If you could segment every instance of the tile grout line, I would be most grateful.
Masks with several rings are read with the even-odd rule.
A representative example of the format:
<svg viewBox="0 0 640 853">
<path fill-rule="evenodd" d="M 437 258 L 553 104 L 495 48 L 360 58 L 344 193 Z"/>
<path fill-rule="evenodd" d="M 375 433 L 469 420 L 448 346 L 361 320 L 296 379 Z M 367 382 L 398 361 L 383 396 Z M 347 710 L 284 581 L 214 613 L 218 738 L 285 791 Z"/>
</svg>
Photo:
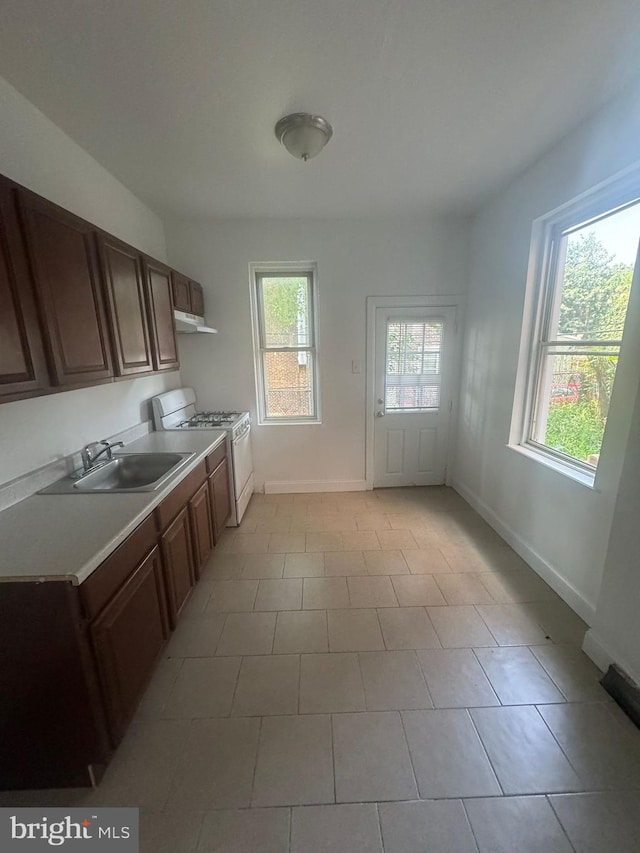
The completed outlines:
<svg viewBox="0 0 640 853">
<path fill-rule="evenodd" d="M 496 646 L 500 647 L 501 645 L 484 618 L 478 609 L 478 605 L 471 605 L 487 629 L 487 630 L 496 643 Z"/>
<path fill-rule="evenodd" d="M 260 751 L 262 732 L 264 718 L 262 715 L 259 719 L 259 723 L 257 740 L 252 778 L 251 792 L 249 798 L 249 803 L 248 808 L 254 808 L 253 804 L 255 789 L 255 784 L 257 772 L 258 759 Z"/>
<path fill-rule="evenodd" d="M 381 819 L 380 810 L 380 803 L 375 801 L 375 806 L 377 818 L 379 838 L 381 846 L 382 853 L 385 853 L 386 849 L 383 836 Z"/>
<path fill-rule="evenodd" d="M 552 673 L 547 668 L 542 660 L 537 656 L 533 650 L 536 644 L 531 644 L 527 646 L 530 652 L 559 691 L 564 698 L 567 704 L 573 704 L 567 694 L 553 677 Z M 550 644 L 544 644 L 544 648 Z M 550 645 L 556 645 L 555 643 Z"/>
<path fill-rule="evenodd" d="M 545 794 L 545 800 L 547 801 L 561 828 L 563 833 L 567 840 L 571 849 L 575 853 L 576 849 L 572 842 L 567 830 L 563 824 L 560 816 L 556 810 L 550 794 Z"/>
<path fill-rule="evenodd" d="M 460 798 L 460 800 L 467 823 L 469 829 L 473 838 L 477 851 L 480 851 L 480 846 L 467 809 L 466 800 L 470 798 Z"/>
<path fill-rule="evenodd" d="M 487 671 L 481 661 L 476 652 L 476 647 L 471 647 L 470 650 L 486 678 L 492 691 L 499 702 L 499 706 L 492 706 L 495 707 L 510 707 L 514 705 L 510 706 L 503 702 L 494 685 Z M 490 706 L 477 706 L 480 707 L 492 707 Z M 497 647 L 501 649 L 506 647 Z M 480 648 L 488 648 L 486 647 L 477 647 Z M 520 703 L 524 705 L 528 703 Z"/>
<path fill-rule="evenodd" d="M 465 707 L 464 709 L 469 719 L 481 746 L 483 752 L 486 757 L 503 796 L 507 793 L 505 790 L 493 763 L 479 731 L 474 720 L 469 707 Z"/>
<path fill-rule="evenodd" d="M 240 679 L 240 675 L 242 670 L 242 666 L 245 658 L 245 656 L 240 656 L 240 664 L 239 664 L 231 700 L 227 717 L 230 718 L 232 717 L 233 706 L 235 701 L 237 691 Z"/>
<path fill-rule="evenodd" d="M 431 708 L 425 710 L 433 710 L 436 708 L 431 691 L 429 687 L 428 681 L 420 660 L 417 649 L 414 649 L 413 652 L 415 659 L 417 665 L 424 683 L 427 694 L 431 703 Z"/>
<path fill-rule="evenodd" d="M 412 753 L 407 734 L 404 713 L 401 711 L 397 711 L 400 720 L 408 756 L 409 756 L 416 793 L 419 800 L 423 799 L 420 788 L 414 763 L 413 755 Z"/>
<path fill-rule="evenodd" d="M 204 820 L 208 813 L 208 809 L 200 815 L 200 825 L 198 828 L 198 835 L 196 839 L 196 843 L 193 849 L 193 853 L 198 853 L 198 850 L 200 850 L 200 842 L 204 840 L 202 836 L 202 833 L 204 829 Z M 137 840 L 140 842 L 141 838 Z"/>
<path fill-rule="evenodd" d="M 336 772 L 335 749 L 335 742 L 333 714 L 329 714 L 330 722 L 332 757 L 333 783 L 334 799 L 334 804 L 338 804 L 337 797 L 337 787 Z"/>
<path fill-rule="evenodd" d="M 565 750 L 541 713 L 539 709 L 539 705 L 552 704 L 561 705 L 567 703 L 534 703 L 529 707 L 533 707 L 546 728 L 555 742 L 579 781 L 583 784 L 583 779 L 577 768 L 573 764 Z M 551 792 L 554 793 L 576 793 L 585 792 L 585 788 L 581 788 L 577 791 L 573 792 Z"/>
<path fill-rule="evenodd" d="M 363 676 L 360 655 L 361 657 L 362 652 L 355 652 L 356 657 L 358 666 L 358 670 L 360 678 L 360 685 L 362 690 L 362 694 L 364 701 L 364 706 L 363 713 L 371 712 L 368 706 L 368 700 L 364 677 Z"/>
</svg>

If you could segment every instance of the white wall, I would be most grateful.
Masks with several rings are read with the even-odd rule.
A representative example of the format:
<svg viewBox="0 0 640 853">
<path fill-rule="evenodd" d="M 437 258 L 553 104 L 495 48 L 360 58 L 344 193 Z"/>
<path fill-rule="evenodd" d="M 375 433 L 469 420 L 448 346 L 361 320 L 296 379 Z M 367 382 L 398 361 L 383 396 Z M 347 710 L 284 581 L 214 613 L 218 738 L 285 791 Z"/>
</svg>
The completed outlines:
<svg viewBox="0 0 640 853">
<path fill-rule="evenodd" d="M 87 219 L 126 241 L 160 259 L 166 258 L 162 221 L 118 181 L 5 81 L 0 78 L 0 172 L 41 195 Z M 179 384 L 179 374 L 175 372 L 165 376 L 155 376 L 0 405 L 0 484 L 77 450 L 88 442 L 115 434 L 148 418 L 145 400 Z"/>
<path fill-rule="evenodd" d="M 630 165 L 637 159 L 640 134 L 640 89 L 631 90 L 573 133 L 481 210 L 472 227 L 470 273 L 455 476 L 454 485 L 499 529 L 587 621 L 591 621 L 597 604 L 615 500 L 623 464 L 635 390 L 632 381 L 627 391 L 628 404 L 619 423 L 608 435 L 601 462 L 602 476 L 597 492 L 507 448 L 516 376 L 532 221 Z"/>
<path fill-rule="evenodd" d="M 624 466 L 615 508 L 599 599 L 593 625 L 585 640 L 585 649 L 604 670 L 610 662 L 618 662 L 640 685 L 640 546 L 639 518 L 640 514 L 640 390 L 639 386 L 632 421 L 632 427 L 626 449 Z"/>
<path fill-rule="evenodd" d="M 374 220 L 257 220 L 214 222 L 167 221 L 165 225 L 170 262 L 204 283 L 208 322 L 220 330 L 217 336 L 180 336 L 181 371 L 185 384 L 193 384 L 203 407 L 248 409 L 255 417 L 256 403 L 249 295 L 249 262 L 317 260 L 319 289 L 319 329 L 322 425 L 254 427 L 253 442 L 257 487 L 272 481 L 295 483 L 309 482 L 365 481 L 365 370 L 366 296 L 463 293 L 467 282 L 467 223 L 463 221 L 439 221 L 413 218 Z M 352 374 L 352 360 L 360 360 L 362 374 Z"/>
</svg>

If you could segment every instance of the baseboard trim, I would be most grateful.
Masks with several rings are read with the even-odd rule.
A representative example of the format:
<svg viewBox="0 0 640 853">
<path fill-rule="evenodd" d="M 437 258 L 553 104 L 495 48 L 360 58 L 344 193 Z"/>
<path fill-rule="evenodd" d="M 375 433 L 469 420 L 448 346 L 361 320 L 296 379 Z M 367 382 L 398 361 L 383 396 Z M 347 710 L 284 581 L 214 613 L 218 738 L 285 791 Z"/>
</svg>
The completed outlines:
<svg viewBox="0 0 640 853">
<path fill-rule="evenodd" d="M 619 667 L 636 682 L 640 684 L 640 674 L 633 669 L 621 654 L 598 633 L 594 628 L 590 628 L 587 632 L 585 636 L 582 648 L 585 653 L 604 673 L 612 663 Z"/>
<path fill-rule="evenodd" d="M 533 569 L 587 624 L 591 625 L 595 617 L 595 607 L 589 602 L 524 540 L 502 521 L 496 513 L 471 490 L 462 483 L 454 478 L 452 486 L 482 517 Z"/>
<path fill-rule="evenodd" d="M 311 481 L 273 481 L 265 482 L 264 487 L 265 494 L 288 493 L 307 493 L 332 492 L 366 491 L 366 480 L 335 480 L 331 481 L 321 480 L 313 480 Z"/>
</svg>

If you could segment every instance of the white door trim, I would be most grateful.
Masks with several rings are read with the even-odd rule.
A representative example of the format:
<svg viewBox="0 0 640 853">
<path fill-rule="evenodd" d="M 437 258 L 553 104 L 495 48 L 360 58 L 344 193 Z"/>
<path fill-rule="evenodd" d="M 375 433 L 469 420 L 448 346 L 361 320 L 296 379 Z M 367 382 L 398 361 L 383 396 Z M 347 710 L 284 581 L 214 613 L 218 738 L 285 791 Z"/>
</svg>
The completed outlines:
<svg viewBox="0 0 640 853">
<path fill-rule="evenodd" d="M 456 327 L 461 328 L 463 299 L 461 294 L 439 295 L 389 296 L 372 296 L 367 298 L 366 359 L 366 426 L 365 449 L 365 477 L 367 490 L 373 490 L 374 474 L 374 429 L 375 407 L 375 334 L 376 312 L 377 308 L 442 308 L 447 307 L 454 308 L 456 312 Z M 457 420 L 457 406 L 461 360 L 461 348 L 460 343 L 462 336 L 458 333 L 452 374 L 454 378 L 453 398 L 454 402 L 451 414 L 450 433 L 455 432 Z M 450 440 L 447 458 L 447 484 L 449 484 L 451 467 L 449 463 L 452 445 Z"/>
</svg>

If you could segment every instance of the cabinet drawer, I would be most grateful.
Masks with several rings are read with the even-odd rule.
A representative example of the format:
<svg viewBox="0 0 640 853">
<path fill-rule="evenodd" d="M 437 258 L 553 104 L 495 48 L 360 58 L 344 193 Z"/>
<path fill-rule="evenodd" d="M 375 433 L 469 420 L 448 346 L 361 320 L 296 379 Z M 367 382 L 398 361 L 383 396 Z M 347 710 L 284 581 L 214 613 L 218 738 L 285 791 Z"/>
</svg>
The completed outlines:
<svg viewBox="0 0 640 853">
<path fill-rule="evenodd" d="M 207 475 L 205 462 L 204 460 L 180 483 L 173 490 L 155 510 L 159 530 L 163 532 L 168 525 L 184 507 L 193 495 L 205 480 Z"/>
<path fill-rule="evenodd" d="M 149 515 L 136 529 L 90 576 L 79 588 L 86 616 L 91 619 L 99 613 L 127 579 L 133 567 L 137 566 L 145 556 L 157 543 L 157 534 L 153 515 Z"/>
<path fill-rule="evenodd" d="M 226 440 L 225 440 L 214 450 L 206 457 L 206 469 L 208 474 L 211 474 L 218 466 L 227 455 Z"/>
<path fill-rule="evenodd" d="M 213 449 L 207 457 L 207 474 L 212 474 L 225 457 L 227 454 L 227 443 L 225 439 L 214 451 Z"/>
</svg>

